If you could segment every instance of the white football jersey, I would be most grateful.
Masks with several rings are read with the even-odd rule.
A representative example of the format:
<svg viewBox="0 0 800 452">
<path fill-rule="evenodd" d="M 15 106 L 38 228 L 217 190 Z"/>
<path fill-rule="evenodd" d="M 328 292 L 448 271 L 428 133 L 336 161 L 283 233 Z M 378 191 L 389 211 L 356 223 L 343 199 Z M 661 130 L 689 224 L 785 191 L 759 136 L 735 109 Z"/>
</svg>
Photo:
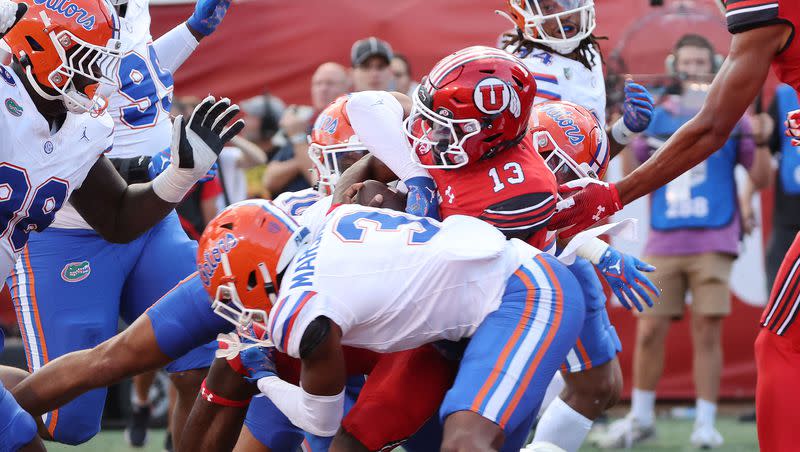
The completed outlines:
<svg viewBox="0 0 800 452">
<path fill-rule="evenodd" d="M 324 197 L 318 190 L 310 187 L 296 192 L 283 192 L 274 199 L 273 203 L 291 216 L 297 220 L 307 209 L 318 201 Z"/>
<path fill-rule="evenodd" d="M 269 316 L 269 334 L 278 349 L 298 358 L 300 341 L 309 323 L 319 316 L 326 316 L 342 328 L 342 344 L 382 352 L 390 352 L 414 348 L 439 339 L 456 340 L 471 336 L 487 315 L 498 308 L 508 279 L 525 260 L 533 258 L 539 251 L 518 240 L 507 241 L 497 229 L 477 219 L 456 215 L 439 222 L 390 210 L 343 204 L 327 216 L 322 227 L 298 253 L 284 274 L 278 299 Z"/>
<path fill-rule="evenodd" d="M 65 203 L 72 191 L 80 187 L 91 168 L 102 154 L 111 150 L 114 126 L 110 116 L 106 113 L 95 118 L 88 113 L 78 115 L 69 113 L 64 123 L 56 133 L 51 135 L 49 124 L 39 113 L 21 82 L 9 68 L 0 65 L 0 98 L 3 102 L 0 119 L 0 203 L 2 238 L 0 242 L 0 269 L 4 282 L 17 257 L 27 243 L 29 232 L 46 229 L 53 221 L 55 214 Z"/>
<path fill-rule="evenodd" d="M 534 74 L 537 85 L 537 93 L 534 104 L 550 101 L 559 100 L 569 101 L 582 106 L 595 113 L 603 127 L 605 127 L 605 119 L 606 98 L 605 83 L 600 55 L 594 48 L 590 47 L 595 63 L 591 70 L 587 69 L 582 63 L 563 56 L 555 52 L 550 52 L 535 48 L 527 54 L 521 51 L 515 53 Z M 505 51 L 513 51 L 513 47 L 508 47 Z"/>
<path fill-rule="evenodd" d="M 107 156 L 113 158 L 125 158 L 143 155 L 153 155 L 169 147 L 171 139 L 171 122 L 169 112 L 172 100 L 173 84 L 172 74 L 159 66 L 157 55 L 153 47 L 150 27 L 149 0 L 129 0 L 125 17 L 120 17 L 120 37 L 123 47 L 123 57 L 120 63 L 117 77 L 120 87 L 110 95 L 108 111 L 114 121 L 114 148 Z M 72 206 L 68 204 L 57 215 L 53 226 L 59 228 L 92 229 Z"/>
</svg>

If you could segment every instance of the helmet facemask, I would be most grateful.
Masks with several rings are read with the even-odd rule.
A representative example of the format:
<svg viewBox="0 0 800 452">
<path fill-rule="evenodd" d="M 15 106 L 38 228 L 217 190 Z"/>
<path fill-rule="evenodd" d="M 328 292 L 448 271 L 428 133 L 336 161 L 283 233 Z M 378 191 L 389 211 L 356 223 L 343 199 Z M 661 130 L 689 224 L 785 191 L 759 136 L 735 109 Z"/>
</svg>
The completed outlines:
<svg viewBox="0 0 800 452">
<path fill-rule="evenodd" d="M 79 114 L 92 111 L 99 114 L 108 104 L 107 100 L 95 96 L 99 84 L 116 86 L 115 78 L 121 59 L 121 41 L 111 38 L 105 46 L 99 46 L 83 41 L 68 30 L 55 32 L 47 15 L 41 11 L 41 17 L 48 30 L 48 34 L 59 57 L 61 64 L 47 76 L 47 82 L 59 95 L 48 94 L 41 87 L 32 72 L 32 67 L 29 63 L 26 68 L 26 74 L 37 94 L 48 100 L 62 100 L 68 111 Z M 84 94 L 75 83 L 80 77 L 95 82 L 83 88 Z"/>
<path fill-rule="evenodd" d="M 588 177 L 599 179 L 598 176 L 588 163 L 583 162 L 579 164 L 563 150 L 559 146 L 547 130 L 541 130 L 533 133 L 532 137 L 535 151 L 542 155 L 546 164 L 556 178 L 556 182 L 560 185 L 570 181 Z"/>
<path fill-rule="evenodd" d="M 309 139 L 309 155 L 318 173 L 318 190 L 325 194 L 332 194 L 339 179 L 346 170 L 368 153 L 368 149 L 358 140 L 356 136 L 352 136 L 350 142 L 331 145 L 322 145 L 315 143 Z"/>
<path fill-rule="evenodd" d="M 545 45 L 561 54 L 567 54 L 572 52 L 579 46 L 581 41 L 589 37 L 596 27 L 596 20 L 593 0 L 525 0 L 524 5 L 522 0 L 510 0 L 510 6 L 516 14 L 524 19 L 524 27 L 521 31 L 526 40 Z M 551 28 L 549 21 L 557 28 L 555 34 L 548 33 L 546 28 Z M 580 19 L 578 24 L 570 25 L 571 16 L 576 16 Z M 572 26 L 577 27 L 577 31 L 570 37 Z M 509 19 L 514 20 L 506 14 Z"/>
<path fill-rule="evenodd" d="M 421 84 L 412 98 L 412 110 L 404 122 L 404 131 L 411 142 L 411 152 L 417 162 L 424 168 L 439 169 L 453 169 L 462 167 L 470 161 L 464 147 L 465 141 L 481 132 L 481 127 L 478 119 L 453 119 L 449 111 L 444 110 L 439 113 L 434 112 L 420 100 L 419 91 L 425 89 Z M 433 163 L 427 164 L 421 162 L 418 156 L 433 152 Z"/>
</svg>

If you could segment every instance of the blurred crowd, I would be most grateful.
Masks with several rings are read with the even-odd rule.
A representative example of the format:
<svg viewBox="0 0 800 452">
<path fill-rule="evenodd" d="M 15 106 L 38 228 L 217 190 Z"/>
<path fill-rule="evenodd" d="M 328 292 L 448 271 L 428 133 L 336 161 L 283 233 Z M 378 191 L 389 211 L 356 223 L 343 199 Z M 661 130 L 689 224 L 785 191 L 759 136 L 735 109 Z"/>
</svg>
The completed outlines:
<svg viewBox="0 0 800 452">
<path fill-rule="evenodd" d="M 335 62 L 326 62 L 319 65 L 313 73 L 309 90 L 310 105 L 287 105 L 278 97 L 266 90 L 260 95 L 244 100 L 240 104 L 245 114 L 247 126 L 244 132 L 233 140 L 221 153 L 217 178 L 199 185 L 184 201 L 178 210 L 187 233 L 194 238 L 199 237 L 207 222 L 227 205 L 248 198 L 273 198 L 284 192 L 298 191 L 313 186 L 316 181 L 308 151 L 307 137 L 318 113 L 339 96 L 352 92 L 371 90 L 397 91 L 411 94 L 416 86 L 409 62 L 402 54 L 395 53 L 389 43 L 372 36 L 355 42 L 351 50 L 351 68 Z M 194 97 L 181 97 L 174 100 L 172 108 L 173 116 L 190 112 L 200 100 Z"/>
</svg>

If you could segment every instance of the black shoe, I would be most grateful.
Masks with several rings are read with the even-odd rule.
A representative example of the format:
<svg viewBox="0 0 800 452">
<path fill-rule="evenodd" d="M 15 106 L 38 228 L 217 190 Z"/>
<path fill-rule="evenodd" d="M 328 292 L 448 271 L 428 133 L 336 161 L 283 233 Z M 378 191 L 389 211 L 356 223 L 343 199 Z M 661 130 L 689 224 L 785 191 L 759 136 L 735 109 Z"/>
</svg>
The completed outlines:
<svg viewBox="0 0 800 452">
<path fill-rule="evenodd" d="M 171 432 L 167 430 L 164 443 L 164 452 L 174 452 L 172 437 Z"/>
<path fill-rule="evenodd" d="M 151 410 L 149 406 L 138 406 L 134 405 L 128 425 L 125 430 L 125 436 L 126 440 L 131 447 L 139 448 L 144 446 L 147 442 L 148 426 L 150 419 L 150 414 Z"/>
</svg>

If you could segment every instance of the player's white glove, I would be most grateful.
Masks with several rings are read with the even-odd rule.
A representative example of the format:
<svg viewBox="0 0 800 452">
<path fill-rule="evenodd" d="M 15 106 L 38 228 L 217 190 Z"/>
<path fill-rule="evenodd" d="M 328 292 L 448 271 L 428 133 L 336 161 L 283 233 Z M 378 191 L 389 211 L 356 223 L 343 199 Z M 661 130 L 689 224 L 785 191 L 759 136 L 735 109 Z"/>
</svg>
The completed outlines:
<svg viewBox="0 0 800 452">
<path fill-rule="evenodd" d="M 179 203 L 196 182 L 202 179 L 216 161 L 224 145 L 244 128 L 244 123 L 241 119 L 229 126 L 228 125 L 239 112 L 239 106 L 231 104 L 229 99 L 224 98 L 217 101 L 211 96 L 207 96 L 194 110 L 186 124 L 182 115 L 176 118 L 173 125 L 170 166 L 153 180 L 153 189 L 158 196 L 167 202 Z"/>
<path fill-rule="evenodd" d="M 0 38 L 2 38 L 24 15 L 27 11 L 28 7 L 25 3 L 19 3 L 9 0 L 0 0 Z"/>
</svg>

